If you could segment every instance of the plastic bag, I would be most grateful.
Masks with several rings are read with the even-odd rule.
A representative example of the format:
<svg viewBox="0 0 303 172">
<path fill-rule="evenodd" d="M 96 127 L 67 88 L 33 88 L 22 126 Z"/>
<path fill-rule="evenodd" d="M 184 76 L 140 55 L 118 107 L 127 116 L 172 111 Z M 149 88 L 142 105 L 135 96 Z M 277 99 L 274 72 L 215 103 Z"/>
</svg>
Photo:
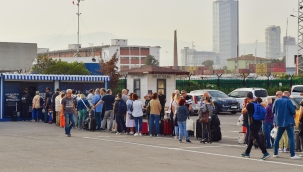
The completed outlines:
<svg viewBox="0 0 303 172">
<path fill-rule="evenodd" d="M 237 126 L 242 126 L 243 124 L 243 122 L 242 121 L 238 121 L 237 124 Z"/>
<path fill-rule="evenodd" d="M 238 143 L 240 144 L 244 144 L 245 142 L 246 133 L 242 132 L 239 132 Z"/>
<path fill-rule="evenodd" d="M 189 131 L 194 131 L 194 127 L 193 123 L 194 123 L 192 119 L 191 120 L 190 118 L 186 120 L 186 130 Z"/>
<path fill-rule="evenodd" d="M 271 131 L 270 136 L 274 139 L 276 139 L 277 133 L 277 128 L 273 128 Z"/>
</svg>

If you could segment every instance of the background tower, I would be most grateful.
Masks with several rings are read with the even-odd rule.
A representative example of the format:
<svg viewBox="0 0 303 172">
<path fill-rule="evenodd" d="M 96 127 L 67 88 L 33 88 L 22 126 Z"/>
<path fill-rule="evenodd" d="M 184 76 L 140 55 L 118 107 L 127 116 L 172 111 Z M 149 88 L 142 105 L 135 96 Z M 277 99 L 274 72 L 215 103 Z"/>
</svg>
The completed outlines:
<svg viewBox="0 0 303 172">
<path fill-rule="evenodd" d="M 177 69 L 178 63 L 178 56 L 177 41 L 177 30 L 175 30 L 174 33 L 174 58 L 173 65 L 173 69 Z"/>
</svg>

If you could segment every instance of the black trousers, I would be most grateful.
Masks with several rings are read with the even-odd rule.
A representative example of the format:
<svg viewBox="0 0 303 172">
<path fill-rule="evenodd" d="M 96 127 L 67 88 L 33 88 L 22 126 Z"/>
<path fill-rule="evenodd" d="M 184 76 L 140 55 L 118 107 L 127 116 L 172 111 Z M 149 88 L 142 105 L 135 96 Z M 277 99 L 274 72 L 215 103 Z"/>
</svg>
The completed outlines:
<svg viewBox="0 0 303 172">
<path fill-rule="evenodd" d="M 253 146 L 254 138 L 257 141 L 258 145 L 261 150 L 263 154 L 267 153 L 267 150 L 266 149 L 261 142 L 261 141 L 258 134 L 261 128 L 262 124 L 263 123 L 259 123 L 255 124 L 251 124 L 250 127 L 250 132 L 248 140 L 248 144 L 247 148 L 245 152 L 248 154 L 250 154 L 252 146 Z"/>
<path fill-rule="evenodd" d="M 54 123 L 55 125 L 56 121 L 56 112 L 54 107 L 53 109 L 53 114 L 52 123 Z"/>
<path fill-rule="evenodd" d="M 165 111 L 164 113 L 165 105 L 161 105 L 162 107 L 161 111 L 160 112 L 160 119 L 164 118 L 164 115 Z"/>
<path fill-rule="evenodd" d="M 22 104 L 22 115 L 21 115 L 23 120 L 28 120 L 29 116 L 29 104 Z"/>
<path fill-rule="evenodd" d="M 207 129 L 208 136 L 208 140 L 211 141 L 211 133 L 210 126 L 210 122 L 205 123 L 203 122 L 201 123 L 202 127 L 202 140 L 207 138 L 205 136 L 206 131 Z"/>
</svg>

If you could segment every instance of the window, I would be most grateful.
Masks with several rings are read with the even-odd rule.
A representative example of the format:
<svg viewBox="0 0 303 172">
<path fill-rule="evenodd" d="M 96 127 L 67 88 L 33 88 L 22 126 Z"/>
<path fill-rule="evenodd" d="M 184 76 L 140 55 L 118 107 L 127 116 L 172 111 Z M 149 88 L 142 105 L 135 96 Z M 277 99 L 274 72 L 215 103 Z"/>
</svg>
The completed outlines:
<svg viewBox="0 0 303 172">
<path fill-rule="evenodd" d="M 134 82 L 134 93 L 136 93 L 140 99 L 141 96 L 140 95 L 140 79 L 135 79 Z"/>
<path fill-rule="evenodd" d="M 166 80 L 164 79 L 158 79 L 157 82 L 157 92 L 162 91 L 163 94 L 166 95 Z"/>
<path fill-rule="evenodd" d="M 238 96 L 238 92 L 236 91 L 233 92 L 228 95 L 231 97 L 237 97 Z"/>
</svg>

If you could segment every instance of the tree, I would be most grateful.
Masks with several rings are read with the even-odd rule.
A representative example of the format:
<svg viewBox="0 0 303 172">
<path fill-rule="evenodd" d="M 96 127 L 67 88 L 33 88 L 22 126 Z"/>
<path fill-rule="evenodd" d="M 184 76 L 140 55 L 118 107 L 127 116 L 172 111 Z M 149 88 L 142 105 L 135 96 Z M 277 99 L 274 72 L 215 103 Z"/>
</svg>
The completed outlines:
<svg viewBox="0 0 303 172">
<path fill-rule="evenodd" d="M 39 56 L 37 59 L 37 64 L 36 64 L 33 66 L 32 71 L 33 73 L 44 74 L 56 74 L 75 75 L 89 75 L 90 73 L 86 68 L 84 63 L 73 62 L 71 63 L 66 62 L 59 60 L 54 60 L 45 56 Z"/>
<path fill-rule="evenodd" d="M 214 63 L 212 60 L 207 60 L 203 62 L 202 65 L 206 66 L 211 67 L 215 64 Z"/>
<path fill-rule="evenodd" d="M 148 66 L 159 66 L 159 61 L 157 59 L 156 60 L 154 56 L 148 55 L 145 59 L 145 65 Z"/>
<path fill-rule="evenodd" d="M 99 64 L 101 68 L 100 71 L 101 72 L 104 74 L 109 76 L 110 78 L 110 82 L 109 80 L 110 86 L 113 90 L 114 89 L 118 87 L 119 79 L 121 76 L 118 72 L 118 67 L 116 65 L 119 59 L 117 57 L 117 53 L 115 53 L 109 61 L 105 62 L 104 59 L 101 58 L 99 61 Z"/>
</svg>

